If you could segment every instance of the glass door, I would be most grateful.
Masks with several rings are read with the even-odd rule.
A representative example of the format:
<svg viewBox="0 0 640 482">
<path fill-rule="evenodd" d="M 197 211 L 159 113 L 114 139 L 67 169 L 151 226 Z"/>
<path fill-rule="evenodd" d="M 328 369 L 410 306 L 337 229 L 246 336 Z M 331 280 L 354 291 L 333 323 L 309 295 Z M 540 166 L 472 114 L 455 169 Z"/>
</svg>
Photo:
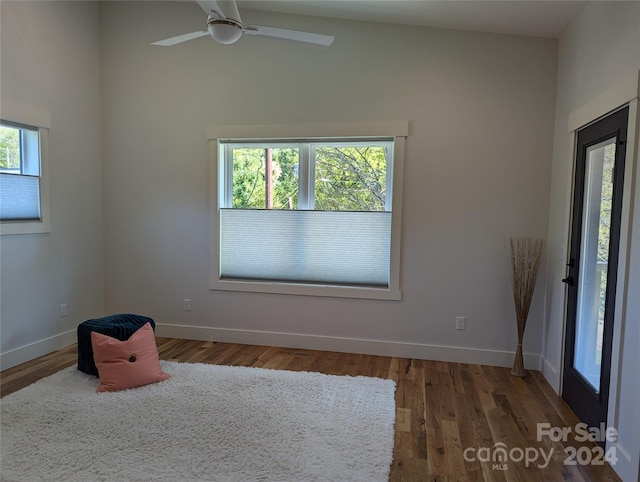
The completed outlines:
<svg viewBox="0 0 640 482">
<path fill-rule="evenodd" d="M 591 426 L 597 426 L 602 422 L 606 422 L 609 387 L 619 243 L 628 108 L 624 108 L 577 132 L 576 164 L 572 213 L 572 228 L 568 275 L 563 281 L 568 284 L 567 297 L 567 318 L 565 342 L 563 382 L 563 397 L 581 420 Z"/>
</svg>

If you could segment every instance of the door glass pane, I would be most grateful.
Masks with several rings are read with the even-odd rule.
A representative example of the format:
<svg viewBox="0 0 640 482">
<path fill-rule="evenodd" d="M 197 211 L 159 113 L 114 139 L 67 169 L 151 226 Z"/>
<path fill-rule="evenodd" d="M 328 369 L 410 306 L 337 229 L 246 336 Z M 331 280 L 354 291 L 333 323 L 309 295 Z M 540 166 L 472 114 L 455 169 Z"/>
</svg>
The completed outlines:
<svg viewBox="0 0 640 482">
<path fill-rule="evenodd" d="M 598 392 L 600 388 L 600 380 L 602 347 L 610 240 L 610 226 L 613 191 L 613 172 L 615 160 L 616 139 L 612 138 L 587 149 L 586 168 L 582 225 L 582 246 L 580 258 L 580 266 L 574 359 L 574 367 Z"/>
</svg>

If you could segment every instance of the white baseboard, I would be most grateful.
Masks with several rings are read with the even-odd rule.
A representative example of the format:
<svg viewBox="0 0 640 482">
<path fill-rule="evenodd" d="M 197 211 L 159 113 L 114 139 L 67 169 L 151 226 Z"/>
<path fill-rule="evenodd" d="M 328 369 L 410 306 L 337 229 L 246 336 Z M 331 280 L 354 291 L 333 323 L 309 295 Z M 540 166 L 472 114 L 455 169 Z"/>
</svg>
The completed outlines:
<svg viewBox="0 0 640 482">
<path fill-rule="evenodd" d="M 66 347 L 77 342 L 77 334 L 75 329 L 28 344 L 5 352 L 0 354 L 0 369 L 4 370 L 28 361 Z"/>
<path fill-rule="evenodd" d="M 513 365 L 514 352 L 457 347 L 351 338 L 258 331 L 178 325 L 157 323 L 156 328 L 156 335 L 166 337 L 232 343 L 273 346 L 387 356 L 509 367 Z M 0 354 L 0 369 L 4 370 L 70 345 L 76 342 L 76 330 L 72 330 L 16 348 Z M 524 353 L 525 369 L 541 370 L 541 355 Z M 552 367 L 545 363 L 545 370 Z"/>
<path fill-rule="evenodd" d="M 542 373 L 545 378 L 549 384 L 554 390 L 557 394 L 561 394 L 561 379 L 559 371 L 544 358 L 542 358 Z"/>
<path fill-rule="evenodd" d="M 364 339 L 256 331 L 233 329 L 164 324 L 157 323 L 156 334 L 163 337 L 245 344 L 272 346 L 329 351 L 409 358 L 508 367 L 512 367 L 515 354 L 514 352 L 400 342 L 394 342 Z M 541 356 L 536 354 L 524 354 L 524 361 L 526 369 L 541 370 Z"/>
</svg>

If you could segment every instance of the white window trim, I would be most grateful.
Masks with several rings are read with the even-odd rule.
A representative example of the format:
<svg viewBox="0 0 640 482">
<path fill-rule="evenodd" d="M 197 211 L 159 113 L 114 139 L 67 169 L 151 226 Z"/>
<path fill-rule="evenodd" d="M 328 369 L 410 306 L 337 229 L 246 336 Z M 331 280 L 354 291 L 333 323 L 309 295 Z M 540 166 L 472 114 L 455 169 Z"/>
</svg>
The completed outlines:
<svg viewBox="0 0 640 482">
<path fill-rule="evenodd" d="M 393 121 L 387 122 L 317 124 L 267 125 L 209 125 L 206 132 L 209 140 L 210 173 L 210 290 L 216 290 L 313 296 L 388 300 L 400 300 L 402 295 L 400 285 L 402 193 L 405 139 L 408 134 L 408 121 Z M 361 287 L 278 282 L 268 281 L 241 281 L 220 279 L 219 252 L 219 208 L 221 200 L 218 187 L 223 171 L 218 164 L 219 140 L 279 139 L 349 138 L 362 137 L 395 137 L 394 149 L 391 240 L 389 287 L 385 288 Z"/>
<path fill-rule="evenodd" d="M 34 234 L 51 232 L 49 176 L 48 147 L 48 134 L 51 124 L 51 117 L 49 113 L 20 105 L 3 99 L 0 103 L 0 118 L 9 121 L 38 128 L 39 132 L 40 156 L 40 201 L 41 219 L 37 221 L 6 221 L 0 222 L 0 235 Z"/>
</svg>

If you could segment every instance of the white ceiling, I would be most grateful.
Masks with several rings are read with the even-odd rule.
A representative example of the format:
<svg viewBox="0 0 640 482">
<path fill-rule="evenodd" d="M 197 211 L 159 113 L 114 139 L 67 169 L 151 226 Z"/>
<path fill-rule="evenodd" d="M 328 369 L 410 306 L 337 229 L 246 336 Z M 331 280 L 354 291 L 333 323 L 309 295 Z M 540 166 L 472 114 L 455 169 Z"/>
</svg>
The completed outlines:
<svg viewBox="0 0 640 482">
<path fill-rule="evenodd" d="M 498 1 L 476 0 L 237 0 L 239 9 L 249 9 L 316 16 L 423 26 L 550 38 L 558 38 L 563 32 L 586 2 L 574 0 L 504 0 Z"/>
</svg>

